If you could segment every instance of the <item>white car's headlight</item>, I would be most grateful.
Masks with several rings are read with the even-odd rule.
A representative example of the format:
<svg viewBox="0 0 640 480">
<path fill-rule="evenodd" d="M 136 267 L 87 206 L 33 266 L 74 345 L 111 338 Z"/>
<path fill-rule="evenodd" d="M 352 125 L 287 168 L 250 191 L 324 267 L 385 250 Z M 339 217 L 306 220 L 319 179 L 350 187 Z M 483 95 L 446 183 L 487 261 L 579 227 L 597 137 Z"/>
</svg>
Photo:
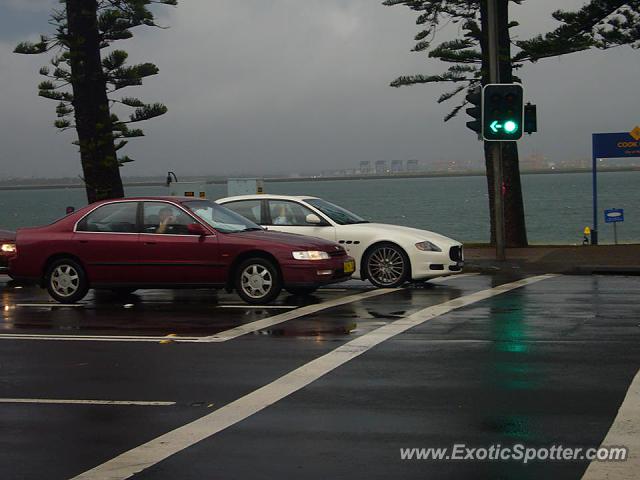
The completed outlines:
<svg viewBox="0 0 640 480">
<path fill-rule="evenodd" d="M 322 251 L 294 251 L 292 253 L 294 259 L 299 260 L 326 260 L 330 258 L 329 253 Z"/>
<path fill-rule="evenodd" d="M 427 251 L 440 252 L 442 251 L 440 247 L 429 241 L 424 241 L 415 244 L 416 248 L 423 251 Z"/>
<path fill-rule="evenodd" d="M 4 243 L 6 244 L 2 244 L 0 250 L 4 253 L 15 253 L 16 251 L 16 245 L 12 243 Z"/>
</svg>

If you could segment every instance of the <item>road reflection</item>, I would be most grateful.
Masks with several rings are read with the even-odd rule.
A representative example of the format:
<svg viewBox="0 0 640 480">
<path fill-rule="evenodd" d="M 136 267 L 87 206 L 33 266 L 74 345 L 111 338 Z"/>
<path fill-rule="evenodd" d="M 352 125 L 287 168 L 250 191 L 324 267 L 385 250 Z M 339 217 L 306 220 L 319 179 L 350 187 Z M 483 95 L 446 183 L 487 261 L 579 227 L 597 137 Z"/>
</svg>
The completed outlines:
<svg viewBox="0 0 640 480">
<path fill-rule="evenodd" d="M 6 286 L 2 290 L 3 308 L 2 332 L 7 333 L 49 335 L 59 332 L 63 334 L 143 336 L 162 336 L 173 335 L 193 337 L 208 336 L 252 322 L 287 312 L 295 312 L 295 308 L 319 304 L 326 301 L 360 293 L 353 289 L 337 292 L 321 290 L 311 295 L 302 296 L 282 294 L 274 305 L 262 307 L 242 305 L 235 295 L 213 290 L 141 290 L 128 294 L 120 294 L 103 290 L 92 291 L 80 305 L 66 306 L 53 302 L 43 290 L 35 287 L 17 288 Z M 291 319 L 268 328 L 262 329 L 256 334 L 275 336 L 317 337 L 344 336 L 365 333 L 387 323 L 404 318 L 424 308 L 454 299 L 464 294 L 463 290 L 449 286 L 428 284 L 417 288 L 407 288 Z"/>
</svg>

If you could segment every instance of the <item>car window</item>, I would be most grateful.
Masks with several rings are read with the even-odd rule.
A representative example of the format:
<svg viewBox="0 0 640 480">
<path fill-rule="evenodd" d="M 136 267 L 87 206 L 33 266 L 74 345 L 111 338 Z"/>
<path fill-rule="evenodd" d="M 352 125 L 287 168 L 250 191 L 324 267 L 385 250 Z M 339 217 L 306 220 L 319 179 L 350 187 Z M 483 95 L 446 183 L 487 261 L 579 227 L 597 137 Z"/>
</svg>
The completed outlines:
<svg viewBox="0 0 640 480">
<path fill-rule="evenodd" d="M 312 198 L 304 200 L 309 204 L 316 208 L 340 225 L 345 225 L 365 223 L 369 223 L 368 221 L 357 215 L 341 207 L 321 199 Z"/>
<path fill-rule="evenodd" d="M 143 233 L 183 235 L 188 235 L 188 225 L 196 222 L 192 217 L 182 210 L 173 205 L 162 202 L 145 202 L 143 209 Z"/>
<path fill-rule="evenodd" d="M 222 206 L 207 200 L 194 200 L 181 203 L 199 218 L 217 230 L 223 233 L 236 233 L 257 230 L 263 230 L 263 228 L 244 217 Z"/>
<path fill-rule="evenodd" d="M 243 200 L 241 201 L 237 201 L 226 203 L 225 202 L 224 207 L 229 209 L 246 218 L 257 224 L 263 223 L 261 212 L 261 200 Z"/>
<path fill-rule="evenodd" d="M 86 232 L 123 233 L 136 233 L 137 202 L 120 202 L 105 205 L 97 208 L 85 217 L 79 222 L 76 230 Z"/>
<path fill-rule="evenodd" d="M 271 221 L 271 225 L 307 226 L 317 226 L 317 224 L 309 223 L 306 220 L 307 215 L 315 213 L 309 209 L 295 202 L 283 200 L 269 200 L 269 209 Z"/>
</svg>

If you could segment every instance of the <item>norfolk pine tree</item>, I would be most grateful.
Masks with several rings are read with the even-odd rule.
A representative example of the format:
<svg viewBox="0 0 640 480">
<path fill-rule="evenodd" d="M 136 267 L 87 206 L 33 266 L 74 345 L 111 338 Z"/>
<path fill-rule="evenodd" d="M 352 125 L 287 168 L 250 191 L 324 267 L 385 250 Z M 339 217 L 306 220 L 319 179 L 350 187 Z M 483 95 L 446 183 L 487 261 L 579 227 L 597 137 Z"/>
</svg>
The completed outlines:
<svg viewBox="0 0 640 480">
<path fill-rule="evenodd" d="M 389 6 L 402 4 L 419 13 L 416 23 L 422 28 L 415 38 L 414 52 L 428 52 L 428 57 L 453 64 L 441 75 L 415 75 L 399 77 L 390 84 L 394 87 L 408 85 L 432 83 L 451 83 L 455 88 L 439 96 L 438 103 L 444 102 L 488 83 L 488 58 L 486 33 L 487 9 L 487 0 L 387 0 L 382 3 Z M 518 26 L 517 22 L 509 21 L 508 0 L 498 0 L 499 49 L 501 82 L 521 81 L 512 72 L 522 67 L 523 62 L 534 62 L 543 59 L 595 48 L 606 49 L 622 45 L 640 46 L 640 1 L 592 0 L 577 12 L 556 11 L 551 16 L 562 24 L 554 31 L 536 36 L 532 39 L 512 42 L 510 30 Z M 507 245 L 511 247 L 526 246 L 527 242 L 517 148 L 516 142 L 504 142 L 503 147 L 504 201 Z M 485 156 L 491 217 L 491 241 L 495 243 L 495 228 L 493 212 L 493 165 L 490 151 L 485 141 Z M 459 24 L 462 37 L 432 47 L 438 28 L 448 23 Z M 448 121 L 455 117 L 468 103 L 463 99 L 444 119 Z M 515 55 L 511 55 L 511 45 L 517 48 Z M 524 0 L 510 0 L 519 5 Z"/>
<path fill-rule="evenodd" d="M 40 68 L 40 74 L 46 77 L 38 86 L 40 96 L 57 101 L 55 126 L 61 130 L 75 128 L 79 147 L 84 180 L 89 203 L 99 200 L 124 197 L 124 192 L 120 175 L 120 166 L 133 160 L 126 155 L 119 157 L 117 153 L 128 143 L 126 139 L 145 135 L 142 130 L 128 125 L 164 114 L 168 109 L 161 103 L 147 104 L 136 98 L 109 96 L 126 87 L 141 85 L 144 78 L 158 73 L 158 68 L 152 63 L 126 65 L 127 53 L 122 50 L 111 50 L 102 58 L 101 50 L 110 47 L 114 41 L 132 38 L 131 28 L 138 26 L 157 26 L 149 6 L 154 3 L 177 5 L 177 0 L 60 0 L 62 8 L 52 11 L 50 23 L 55 27 L 55 34 L 41 37 L 39 42 L 22 42 L 14 49 L 17 54 L 40 54 L 55 50 L 51 65 Z M 113 109 L 117 104 L 135 109 L 127 120 L 121 120 Z"/>
</svg>

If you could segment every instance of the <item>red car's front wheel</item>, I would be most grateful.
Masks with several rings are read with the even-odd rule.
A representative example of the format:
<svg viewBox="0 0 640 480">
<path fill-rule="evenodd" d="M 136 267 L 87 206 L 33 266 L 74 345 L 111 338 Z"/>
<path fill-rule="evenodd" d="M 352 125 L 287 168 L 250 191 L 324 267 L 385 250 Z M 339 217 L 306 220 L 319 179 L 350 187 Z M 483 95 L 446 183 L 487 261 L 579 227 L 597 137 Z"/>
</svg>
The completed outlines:
<svg viewBox="0 0 640 480">
<path fill-rule="evenodd" d="M 252 258 L 242 262 L 236 271 L 235 287 L 238 294 L 244 301 L 250 304 L 255 304 L 268 303 L 274 300 L 279 294 L 282 288 L 282 283 L 278 269 L 271 261 L 263 258 Z"/>
<path fill-rule="evenodd" d="M 50 265 L 45 276 L 47 290 L 52 298 L 61 303 L 74 303 L 82 299 L 86 294 L 88 290 L 88 283 L 86 275 L 82 266 L 74 260 L 69 258 L 64 258 L 55 261 Z"/>
</svg>

